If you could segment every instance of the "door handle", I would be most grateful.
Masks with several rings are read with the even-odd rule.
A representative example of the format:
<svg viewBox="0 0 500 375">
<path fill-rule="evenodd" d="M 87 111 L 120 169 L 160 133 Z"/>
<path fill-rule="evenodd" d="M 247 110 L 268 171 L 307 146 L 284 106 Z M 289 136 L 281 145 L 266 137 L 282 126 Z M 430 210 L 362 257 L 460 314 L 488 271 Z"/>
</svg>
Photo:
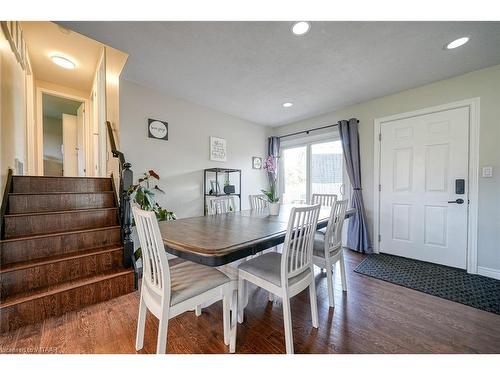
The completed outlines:
<svg viewBox="0 0 500 375">
<path fill-rule="evenodd" d="M 453 201 L 448 201 L 448 203 L 450 203 L 463 204 L 464 202 L 464 200 L 460 198 L 458 199 L 457 199 Z"/>
</svg>

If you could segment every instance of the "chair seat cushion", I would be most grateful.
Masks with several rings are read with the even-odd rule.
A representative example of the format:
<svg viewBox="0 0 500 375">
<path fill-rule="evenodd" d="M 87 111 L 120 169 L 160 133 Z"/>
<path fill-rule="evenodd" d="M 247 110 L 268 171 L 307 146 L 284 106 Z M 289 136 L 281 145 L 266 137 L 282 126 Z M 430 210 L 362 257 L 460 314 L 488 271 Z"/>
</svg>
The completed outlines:
<svg viewBox="0 0 500 375">
<path fill-rule="evenodd" d="M 281 253 L 269 252 L 244 262 L 239 265 L 239 269 L 249 273 L 275 285 L 281 287 Z M 307 269 L 300 274 L 295 276 L 288 281 L 290 286 L 306 277 L 310 273 L 310 269 Z"/>
<path fill-rule="evenodd" d="M 178 304 L 186 300 L 229 282 L 231 281 L 225 274 L 211 267 L 200 265 L 196 263 L 185 261 L 170 268 L 171 282 L 171 306 Z"/>
<path fill-rule="evenodd" d="M 322 257 L 320 258 L 325 258 L 325 253 L 324 246 L 325 236 L 323 233 L 317 232 L 316 231 L 314 239 L 313 252 L 313 256 Z M 330 252 L 330 256 L 332 256 L 338 253 L 338 252 L 341 248 L 341 246 L 338 247 L 338 248 L 333 251 Z"/>
</svg>

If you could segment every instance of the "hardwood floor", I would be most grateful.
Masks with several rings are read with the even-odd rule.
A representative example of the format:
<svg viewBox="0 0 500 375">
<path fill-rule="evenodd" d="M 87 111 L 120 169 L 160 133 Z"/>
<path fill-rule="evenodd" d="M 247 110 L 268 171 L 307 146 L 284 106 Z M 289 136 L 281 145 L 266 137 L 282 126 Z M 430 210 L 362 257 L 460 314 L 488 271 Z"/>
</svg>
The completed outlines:
<svg viewBox="0 0 500 375">
<path fill-rule="evenodd" d="M 295 353 L 500 353 L 500 316 L 355 273 L 353 269 L 363 259 L 362 255 L 346 250 L 346 263 L 348 278 L 348 293 L 343 295 L 340 289 L 340 276 L 337 271 L 335 309 L 329 309 L 325 275 L 316 274 L 320 328 L 312 329 L 308 291 L 303 292 L 291 300 Z M 123 296 L 7 333 L 0 336 L 0 353 L 136 353 L 134 348 L 138 306 L 139 291 Z M 259 289 L 250 288 L 250 301 L 245 314 L 245 322 L 238 326 L 237 353 L 284 353 L 285 347 L 281 301 L 268 302 L 267 293 Z M 229 353 L 223 342 L 222 325 L 222 305 L 220 301 L 204 310 L 198 319 L 192 311 L 170 320 L 168 336 L 168 353 Z M 146 325 L 145 345 L 141 353 L 155 353 L 158 321 L 149 313 Z"/>
</svg>

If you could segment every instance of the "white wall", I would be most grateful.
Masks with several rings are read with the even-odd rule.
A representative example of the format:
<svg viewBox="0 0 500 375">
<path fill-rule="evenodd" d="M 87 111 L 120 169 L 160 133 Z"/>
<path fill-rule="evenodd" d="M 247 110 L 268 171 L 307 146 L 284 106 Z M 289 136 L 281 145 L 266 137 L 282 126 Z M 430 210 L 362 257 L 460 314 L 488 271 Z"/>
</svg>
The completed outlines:
<svg viewBox="0 0 500 375">
<path fill-rule="evenodd" d="M 480 166 L 494 166 L 494 178 L 479 178 L 478 266 L 500 270 L 500 200 L 500 65 L 492 67 L 452 78 L 362 103 L 316 117 L 269 130 L 268 134 L 282 135 L 296 131 L 335 123 L 340 120 L 354 117 L 360 119 L 360 146 L 363 193 L 370 229 L 372 229 L 374 196 L 373 191 L 373 150 L 374 130 L 373 125 L 374 119 L 400 113 L 475 97 L 480 97 Z"/>
<path fill-rule="evenodd" d="M 179 218 L 203 215 L 203 169 L 213 167 L 237 168 L 242 170 L 242 208 L 248 208 L 248 194 L 258 194 L 261 188 L 266 188 L 267 181 L 264 171 L 252 169 L 252 156 L 264 157 L 267 149 L 266 128 L 202 106 L 162 94 L 131 82 L 122 80 L 120 84 L 120 133 L 121 147 L 127 160 L 131 162 L 135 180 L 145 171 L 152 169 L 161 175 L 160 186 L 164 188 L 167 194 L 158 196 L 158 202 L 167 209 L 175 211 Z M 226 138 L 228 158 L 226 163 L 209 161 L 209 135 Z M 147 118 L 152 118 L 169 122 L 169 141 L 164 141 L 147 138 Z"/>
<path fill-rule="evenodd" d="M 26 158 L 26 79 L 25 72 L 22 67 L 18 62 L 2 30 L 0 30 L 0 149 L 0 188 L 3 192 L 5 180 L 8 168 L 14 169 L 16 158 L 25 164 Z"/>
</svg>

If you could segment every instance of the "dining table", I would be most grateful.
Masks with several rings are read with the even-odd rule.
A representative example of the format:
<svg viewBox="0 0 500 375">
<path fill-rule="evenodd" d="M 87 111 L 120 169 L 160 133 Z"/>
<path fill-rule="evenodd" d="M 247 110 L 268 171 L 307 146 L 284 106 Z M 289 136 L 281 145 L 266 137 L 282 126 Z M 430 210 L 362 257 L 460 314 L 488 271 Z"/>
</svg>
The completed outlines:
<svg viewBox="0 0 500 375">
<path fill-rule="evenodd" d="M 159 223 L 161 235 L 167 252 L 180 258 L 208 266 L 217 267 L 248 257 L 283 243 L 288 225 L 292 208 L 305 206 L 301 204 L 282 204 L 278 215 L 270 215 L 268 208 L 245 210 L 214 215 L 186 218 L 169 221 L 163 221 Z M 327 226 L 331 211 L 330 207 L 323 206 L 320 210 L 317 227 L 318 230 Z M 346 219 L 356 212 L 353 208 L 346 210 Z"/>
</svg>

